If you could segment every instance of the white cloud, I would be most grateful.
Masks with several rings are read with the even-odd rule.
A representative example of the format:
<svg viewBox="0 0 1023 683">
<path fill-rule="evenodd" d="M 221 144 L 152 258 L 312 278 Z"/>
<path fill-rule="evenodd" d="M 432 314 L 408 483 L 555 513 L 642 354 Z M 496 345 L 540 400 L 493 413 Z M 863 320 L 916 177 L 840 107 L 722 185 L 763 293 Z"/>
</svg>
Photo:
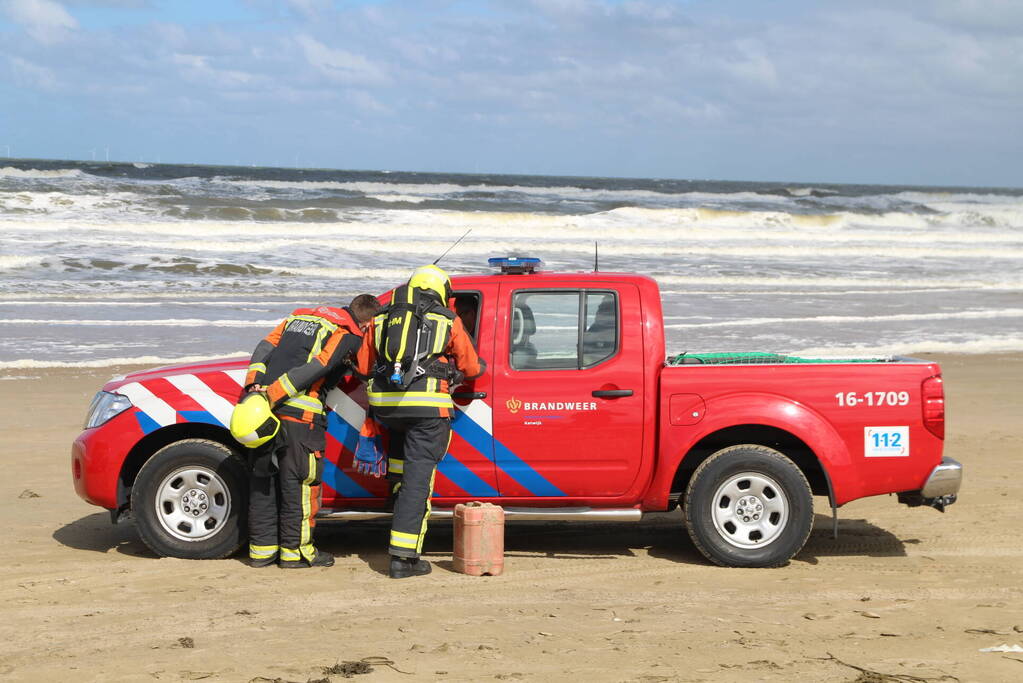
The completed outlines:
<svg viewBox="0 0 1023 683">
<path fill-rule="evenodd" d="M 37 41 L 44 44 L 52 44 L 60 42 L 66 38 L 70 32 L 78 28 L 78 23 L 64 8 L 61 4 L 52 0 L 2 0 L 0 7 L 12 22 L 25 28 L 28 34 Z"/>
<path fill-rule="evenodd" d="M 363 56 L 339 49 L 329 47 L 307 35 L 300 35 L 296 39 L 303 52 L 308 63 L 329 79 L 337 83 L 348 85 L 383 85 L 390 81 L 384 69 Z"/>
<path fill-rule="evenodd" d="M 27 88 L 53 92 L 59 88 L 59 83 L 56 74 L 50 69 L 30 62 L 19 57 L 14 57 L 9 60 L 12 74 L 16 83 Z"/>
<path fill-rule="evenodd" d="M 200 84 L 217 88 L 242 88 L 252 85 L 255 79 L 251 74 L 239 70 L 216 68 L 210 65 L 209 57 L 202 55 L 176 53 L 171 56 L 171 62 L 183 68 L 183 73 L 187 79 Z"/>
</svg>

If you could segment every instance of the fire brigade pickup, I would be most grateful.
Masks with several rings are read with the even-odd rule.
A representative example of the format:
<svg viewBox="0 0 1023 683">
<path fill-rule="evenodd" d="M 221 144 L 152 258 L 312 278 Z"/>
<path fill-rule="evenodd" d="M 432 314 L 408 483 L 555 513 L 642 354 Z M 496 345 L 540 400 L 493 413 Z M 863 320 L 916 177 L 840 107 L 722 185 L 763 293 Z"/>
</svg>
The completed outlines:
<svg viewBox="0 0 1023 683">
<path fill-rule="evenodd" d="M 493 259 L 500 273 L 453 278 L 455 305 L 489 367 L 484 376 L 456 388 L 452 442 L 437 472 L 432 516 L 448 517 L 456 503 L 477 500 L 503 505 L 508 519 L 638 521 L 644 513 L 681 507 L 692 543 L 710 560 L 724 566 L 765 567 L 782 565 L 802 549 L 812 526 L 814 495 L 827 496 L 832 510 L 860 498 L 895 492 L 902 504 L 943 508 L 956 500 L 962 465 L 943 456 L 944 392 L 938 364 L 907 358 L 816 360 L 770 354 L 693 353 L 666 357 L 660 295 L 654 279 L 630 273 L 540 273 L 530 259 Z M 246 540 L 247 450 L 233 441 L 226 426 L 240 393 L 248 358 L 233 358 L 140 371 L 110 380 L 92 401 L 84 430 L 71 448 L 75 491 L 88 502 L 109 509 L 114 521 L 130 513 L 144 542 L 157 554 L 185 558 L 223 558 L 237 551 Z M 320 519 L 365 519 L 387 515 L 387 480 L 360 475 L 351 463 L 366 404 L 364 386 L 347 377 L 328 396 L 328 430 Z"/>
</svg>

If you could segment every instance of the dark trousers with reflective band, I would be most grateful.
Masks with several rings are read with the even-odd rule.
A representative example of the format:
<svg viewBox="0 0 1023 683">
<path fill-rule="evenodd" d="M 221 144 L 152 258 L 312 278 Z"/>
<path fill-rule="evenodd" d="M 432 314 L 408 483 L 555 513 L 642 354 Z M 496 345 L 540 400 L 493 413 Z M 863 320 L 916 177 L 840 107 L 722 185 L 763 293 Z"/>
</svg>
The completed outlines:
<svg viewBox="0 0 1023 683">
<path fill-rule="evenodd" d="M 389 551 L 391 555 L 416 559 L 421 553 L 431 506 L 430 500 L 433 490 L 436 468 L 446 453 L 450 440 L 451 430 L 449 418 L 429 417 L 387 417 L 380 420 L 389 431 L 389 461 L 401 461 L 401 478 L 395 502 L 391 529 Z"/>
<path fill-rule="evenodd" d="M 280 553 L 280 561 L 311 561 L 316 552 L 312 539 L 315 516 L 319 508 L 320 482 L 322 475 L 322 458 L 325 441 L 324 429 L 318 426 L 282 420 L 281 431 L 268 450 L 255 454 L 254 470 L 250 482 L 249 521 L 250 544 L 249 553 L 252 560 L 269 558 Z"/>
</svg>

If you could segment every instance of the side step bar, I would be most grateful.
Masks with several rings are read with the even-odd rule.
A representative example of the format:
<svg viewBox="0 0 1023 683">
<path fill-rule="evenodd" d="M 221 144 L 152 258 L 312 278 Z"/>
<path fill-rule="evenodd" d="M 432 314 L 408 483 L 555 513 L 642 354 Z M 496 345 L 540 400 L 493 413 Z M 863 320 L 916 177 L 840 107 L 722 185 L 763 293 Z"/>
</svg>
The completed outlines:
<svg viewBox="0 0 1023 683">
<path fill-rule="evenodd" d="M 602 522 L 639 522 L 642 518 L 643 512 L 635 508 L 615 509 L 595 509 L 586 507 L 568 508 L 536 508 L 504 507 L 506 521 L 579 521 Z M 393 513 L 377 510 L 346 510 L 322 509 L 317 516 L 318 520 L 336 520 L 351 521 L 390 518 Z M 436 520 L 449 519 L 453 518 L 453 510 L 433 508 L 429 519 Z"/>
</svg>

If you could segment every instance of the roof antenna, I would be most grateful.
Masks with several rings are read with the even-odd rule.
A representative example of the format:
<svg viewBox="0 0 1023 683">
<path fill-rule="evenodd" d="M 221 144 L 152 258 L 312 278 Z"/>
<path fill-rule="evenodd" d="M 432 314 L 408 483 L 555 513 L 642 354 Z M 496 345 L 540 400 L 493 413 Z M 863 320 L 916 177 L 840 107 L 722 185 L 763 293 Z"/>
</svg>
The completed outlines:
<svg viewBox="0 0 1023 683">
<path fill-rule="evenodd" d="M 440 255 L 433 263 L 433 265 L 437 265 L 441 260 L 445 256 L 470 233 L 472 229 L 470 228 Z"/>
<path fill-rule="evenodd" d="M 598 272 L 599 266 L 598 242 L 595 241 L 594 246 L 595 246 L 594 257 L 594 272 Z"/>
</svg>

